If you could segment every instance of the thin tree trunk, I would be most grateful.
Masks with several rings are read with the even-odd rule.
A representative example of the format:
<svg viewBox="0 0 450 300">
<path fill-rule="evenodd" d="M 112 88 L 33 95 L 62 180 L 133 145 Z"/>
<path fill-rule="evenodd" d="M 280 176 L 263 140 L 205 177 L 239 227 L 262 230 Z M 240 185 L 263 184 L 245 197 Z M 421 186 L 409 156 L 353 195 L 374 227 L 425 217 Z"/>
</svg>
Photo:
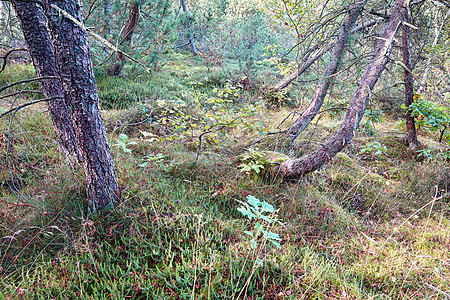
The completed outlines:
<svg viewBox="0 0 450 300">
<path fill-rule="evenodd" d="M 132 36 L 136 27 L 139 17 L 139 12 L 141 1 L 137 0 L 131 7 L 128 19 L 124 28 L 124 32 L 123 37 L 119 43 L 119 45 L 130 44 Z M 123 53 L 119 52 L 115 61 L 112 67 L 108 71 L 108 76 L 119 76 L 122 70 L 125 63 L 125 57 Z"/>
<path fill-rule="evenodd" d="M 432 48 L 436 46 L 439 40 L 440 35 L 448 17 L 450 16 L 450 10 L 447 10 L 447 12 L 440 26 L 439 27 L 437 18 L 439 11 L 436 11 L 435 20 L 435 25 L 434 23 L 435 29 L 435 36 L 433 41 Z M 425 70 L 423 75 L 418 89 L 418 93 L 420 94 L 424 91 L 424 87 L 426 86 L 427 77 L 428 77 L 429 66 L 431 63 L 431 57 L 429 57 L 425 65 Z"/>
<path fill-rule="evenodd" d="M 76 143 L 81 155 L 86 183 L 88 209 L 93 213 L 108 207 L 114 207 L 118 200 L 118 186 L 115 174 L 114 166 L 106 136 L 106 132 L 100 112 L 97 90 L 89 51 L 86 31 L 56 9 L 58 7 L 83 23 L 81 4 L 76 0 L 45 0 L 46 9 L 54 48 L 57 66 L 63 85 L 64 92 L 67 97 L 66 103 L 71 112 L 71 120 L 75 130 Z"/>
<path fill-rule="evenodd" d="M 404 19 L 406 8 L 409 4 L 409 0 L 397 0 L 392 8 L 389 20 L 386 25 L 381 36 L 378 39 L 376 52 L 371 62 L 362 76 L 351 101 L 344 120 L 337 132 L 317 149 L 311 153 L 300 158 L 286 161 L 281 164 L 275 171 L 284 178 L 298 178 L 305 174 L 315 171 L 329 161 L 349 143 L 350 143 L 361 120 L 371 92 L 386 65 L 396 35 L 401 24 Z"/>
<path fill-rule="evenodd" d="M 405 106 L 408 108 L 413 103 L 413 98 L 414 94 L 413 89 L 413 75 L 411 74 L 412 68 L 411 58 L 410 41 L 410 28 L 406 25 L 402 25 L 403 32 L 402 37 L 402 48 L 403 64 L 408 68 L 404 70 L 405 90 Z M 409 145 L 409 149 L 413 151 L 418 148 L 420 144 L 417 138 L 416 130 L 415 125 L 415 121 L 411 114 L 411 112 L 409 109 L 405 112 L 405 119 L 407 131 L 407 141 Z M 405 21 L 409 23 L 409 14 L 407 10 L 405 13 Z"/>
<path fill-rule="evenodd" d="M 289 75 L 284 78 L 278 83 L 267 90 L 274 92 L 282 90 L 288 86 L 296 79 L 301 75 L 316 61 L 326 53 L 332 49 L 335 45 L 334 43 L 330 43 L 330 44 L 326 46 L 321 49 L 313 56 L 309 55 L 311 51 L 315 51 L 315 49 L 309 50 L 307 54 L 303 60 L 307 60 L 302 63 L 298 69 Z M 374 20 L 369 21 L 353 29 L 349 34 L 350 35 L 357 32 L 369 27 L 373 26 L 383 19 L 379 18 Z"/>
<path fill-rule="evenodd" d="M 12 0 L 11 1 L 22 29 L 36 72 L 38 77 L 45 76 L 51 76 L 56 78 L 44 79 L 41 81 L 44 94 L 46 98 L 61 96 L 61 98 L 50 101 L 47 104 L 49 109 L 50 115 L 56 134 L 60 149 L 72 166 L 81 159 L 75 142 L 75 133 L 70 118 L 70 113 L 67 108 L 63 95 L 64 95 L 62 85 L 56 67 L 56 61 L 50 36 L 47 25 L 47 20 L 41 7 L 35 3 Z"/>
<path fill-rule="evenodd" d="M 362 1 L 352 5 L 343 21 L 338 38 L 338 40 L 333 49 L 330 60 L 321 83 L 317 87 L 314 99 L 311 102 L 308 107 L 296 121 L 291 125 L 286 134 L 291 137 L 293 142 L 310 123 L 321 109 L 329 88 L 333 83 L 335 75 L 338 71 L 341 65 L 345 47 L 352 28 L 353 28 L 356 21 L 367 1 Z"/>
<path fill-rule="evenodd" d="M 195 46 L 194 39 L 191 32 L 190 33 L 191 26 L 191 22 L 190 24 L 189 18 L 187 24 L 187 29 L 189 32 L 189 43 L 191 47 L 191 49 L 194 55 L 196 55 L 198 54 Z M 183 10 L 183 12 L 188 12 L 185 0 L 180 0 Z"/>
</svg>

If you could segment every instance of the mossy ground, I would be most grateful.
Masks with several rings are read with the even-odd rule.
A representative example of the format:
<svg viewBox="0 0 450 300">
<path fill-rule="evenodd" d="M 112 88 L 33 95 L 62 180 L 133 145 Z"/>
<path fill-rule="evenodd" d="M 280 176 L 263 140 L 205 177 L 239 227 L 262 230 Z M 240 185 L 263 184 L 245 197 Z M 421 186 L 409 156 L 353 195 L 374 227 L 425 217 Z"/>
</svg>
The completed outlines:
<svg viewBox="0 0 450 300">
<path fill-rule="evenodd" d="M 242 299 L 444 299 L 450 290 L 450 250 L 449 197 L 444 195 L 450 188 L 450 167 L 437 150 L 433 152 L 435 159 L 418 161 L 396 137 L 377 132 L 369 137 L 360 131 L 352 144 L 321 169 L 295 182 L 251 178 L 239 170 L 236 158 L 252 146 L 256 151 L 273 151 L 292 157 L 302 155 L 333 131 L 329 117 L 325 117 L 291 145 L 282 134 L 259 136 L 257 130 L 231 129 L 219 144 L 206 140 L 196 163 L 198 146 L 192 138 L 184 135 L 172 140 L 163 139 L 174 134 L 169 127 L 162 131 L 160 123 L 146 122 L 142 107 L 164 97 L 170 98 L 188 90 L 192 79 L 206 83 L 201 88 L 206 94 L 224 85 L 227 79 L 237 81 L 240 75 L 238 67 L 208 73 L 201 63 L 194 60 L 192 69 L 181 63 L 183 56 L 169 63 L 158 74 L 133 80 L 126 76 L 116 79 L 97 79 L 101 95 L 110 95 L 101 101 L 126 102 L 127 110 L 103 111 L 107 127 L 123 201 L 116 210 L 87 218 L 82 171 L 68 169 L 58 150 L 44 104 L 17 113 L 10 129 L 9 120 L 1 119 L 1 147 L 2 169 L 0 193 L 0 297 L 4 299 L 237 299 L 240 293 Z M 244 232 L 255 226 L 236 210 L 248 194 L 273 204 L 284 226 L 277 225 L 271 229 L 282 236 L 281 249 L 265 245 L 253 251 Z M 277 131 L 276 127 L 289 111 L 282 107 L 277 109 L 264 109 L 256 116 L 269 131 Z M 388 150 L 380 155 L 360 153 L 368 141 L 378 141 Z M 131 154 L 116 146 L 119 133 L 125 133 L 138 145 L 130 145 Z M 254 101 L 260 94 L 256 91 L 245 91 L 240 101 Z M 158 139 L 146 140 L 138 131 L 152 132 Z M 258 257 L 264 263 L 252 273 Z M 147 158 L 146 167 L 138 166 Z M 133 99 L 142 103 L 135 107 Z"/>
</svg>

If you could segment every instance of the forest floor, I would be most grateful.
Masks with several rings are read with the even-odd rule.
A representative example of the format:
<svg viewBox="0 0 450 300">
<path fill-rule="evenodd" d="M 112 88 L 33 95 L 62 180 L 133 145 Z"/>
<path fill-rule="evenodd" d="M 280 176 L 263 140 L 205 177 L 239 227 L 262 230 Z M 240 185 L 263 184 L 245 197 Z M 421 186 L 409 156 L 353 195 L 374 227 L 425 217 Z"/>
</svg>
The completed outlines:
<svg viewBox="0 0 450 300">
<path fill-rule="evenodd" d="M 237 63 L 208 72 L 201 61 L 181 55 L 171 59 L 154 75 L 140 75 L 130 68 L 119 78 L 108 78 L 97 73 L 100 98 L 123 201 L 117 209 L 87 217 L 82 170 L 68 168 L 58 151 L 51 123 L 41 103 L 0 119 L 2 170 L 0 176 L 0 299 L 450 299 L 450 169 L 447 150 L 437 142 L 436 134 L 419 129 L 419 138 L 424 146 L 418 153 L 410 153 L 404 141 L 404 133 L 397 124 L 402 111 L 391 103 L 379 102 L 371 107 L 352 143 L 321 169 L 296 181 L 282 181 L 265 173 L 275 154 L 280 157 L 299 157 L 315 147 L 338 127 L 344 112 L 330 109 L 292 144 L 284 134 L 267 134 L 286 129 L 293 116 L 288 116 L 300 102 L 306 103 L 312 92 L 301 94 L 292 89 L 284 98 L 280 95 L 267 99 L 262 88 L 277 78 L 275 72 L 261 67 L 255 75 L 244 74 Z M 13 65 L 0 75 L 0 84 L 33 75 L 30 66 Z M 330 98 L 333 105 L 344 105 L 348 95 L 334 95 Z M 3 111 L 9 110 L 12 99 L 7 98 L 0 105 Z M 24 102 L 32 98 L 33 93 L 16 100 Z M 190 67 L 184 62 L 192 59 Z"/>
</svg>

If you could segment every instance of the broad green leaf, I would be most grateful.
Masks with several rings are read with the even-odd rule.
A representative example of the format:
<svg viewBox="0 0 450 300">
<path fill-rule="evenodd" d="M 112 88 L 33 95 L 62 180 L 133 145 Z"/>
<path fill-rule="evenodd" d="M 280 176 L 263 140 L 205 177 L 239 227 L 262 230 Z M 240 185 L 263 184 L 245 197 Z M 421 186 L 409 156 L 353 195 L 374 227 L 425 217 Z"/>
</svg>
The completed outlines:
<svg viewBox="0 0 450 300">
<path fill-rule="evenodd" d="M 262 207 L 263 211 L 268 211 L 266 212 L 273 213 L 274 211 L 274 207 L 268 203 L 264 201 L 262 203 Z"/>
<path fill-rule="evenodd" d="M 279 242 L 272 240 L 270 240 L 271 243 L 275 245 L 278 249 L 281 249 L 281 246 Z"/>
<path fill-rule="evenodd" d="M 257 208 L 261 205 L 261 201 L 253 196 L 252 195 L 248 195 L 247 198 L 248 203 L 252 205 L 253 207 Z"/>
<path fill-rule="evenodd" d="M 123 141 L 125 141 L 129 138 L 128 137 L 127 135 L 122 133 L 123 134 L 119 134 L 119 138 Z"/>
</svg>

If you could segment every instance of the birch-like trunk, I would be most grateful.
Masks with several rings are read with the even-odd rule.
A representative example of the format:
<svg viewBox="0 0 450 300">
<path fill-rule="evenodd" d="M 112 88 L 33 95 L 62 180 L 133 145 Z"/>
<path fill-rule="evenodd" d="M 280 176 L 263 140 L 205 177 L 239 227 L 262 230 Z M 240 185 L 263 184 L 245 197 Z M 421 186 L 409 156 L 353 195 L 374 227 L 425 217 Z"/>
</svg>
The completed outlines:
<svg viewBox="0 0 450 300">
<path fill-rule="evenodd" d="M 317 149 L 311 153 L 297 159 L 285 161 L 274 170 L 277 174 L 285 178 L 298 178 L 305 174 L 312 172 L 316 170 L 328 162 L 352 140 L 362 118 L 371 92 L 385 67 L 394 42 L 395 37 L 404 19 L 409 0 L 397 0 L 394 4 L 388 21 L 381 35 L 377 40 L 376 52 L 371 62 L 362 76 L 360 80 L 357 88 L 352 98 L 344 120 L 337 132 Z"/>
<path fill-rule="evenodd" d="M 194 39 L 191 32 L 190 31 L 188 35 L 189 39 L 189 43 L 191 47 L 191 49 L 194 55 L 198 55 L 197 50 L 195 46 Z M 182 8 L 183 8 L 183 12 L 188 12 L 188 11 L 185 0 L 180 0 Z M 187 22 L 187 29 L 189 32 L 191 28 L 191 24 L 189 20 Z"/>
<path fill-rule="evenodd" d="M 332 49 L 336 45 L 333 43 L 329 43 L 329 44 L 321 48 L 317 45 L 310 49 L 302 60 L 302 62 L 299 67 L 295 71 L 284 78 L 278 83 L 267 90 L 272 92 L 276 92 L 281 90 L 287 87 L 295 80 L 301 75 L 309 69 L 309 67 L 326 53 Z M 365 29 L 373 26 L 383 19 L 379 18 L 364 23 L 359 26 L 355 27 L 349 34 L 350 35 Z M 317 50 L 318 51 L 311 56 L 311 52 L 312 52 Z"/>
<path fill-rule="evenodd" d="M 408 107 L 413 103 L 414 91 L 413 84 L 412 65 L 411 60 L 410 37 L 410 29 L 408 25 L 403 25 L 402 28 L 403 31 L 402 36 L 402 51 L 403 63 L 406 68 L 404 71 L 405 91 L 405 106 Z M 413 151 L 418 148 L 420 144 L 417 138 L 416 130 L 415 125 L 415 121 L 411 114 L 410 110 L 408 109 L 405 114 L 405 119 L 407 131 L 407 141 L 409 145 L 409 149 Z M 406 10 L 405 15 L 405 21 L 409 23 L 409 14 Z"/>
<path fill-rule="evenodd" d="M 331 55 L 330 60 L 320 84 L 316 88 L 315 96 L 307 108 L 302 114 L 291 126 L 287 131 L 287 135 L 290 136 L 292 141 L 294 141 L 312 121 L 320 110 L 323 104 L 328 91 L 334 80 L 335 76 L 341 65 L 347 41 L 351 31 L 355 24 L 357 19 L 365 5 L 368 1 L 362 1 L 352 4 L 347 14 L 342 23 L 336 44 L 335 44 Z"/>
</svg>

